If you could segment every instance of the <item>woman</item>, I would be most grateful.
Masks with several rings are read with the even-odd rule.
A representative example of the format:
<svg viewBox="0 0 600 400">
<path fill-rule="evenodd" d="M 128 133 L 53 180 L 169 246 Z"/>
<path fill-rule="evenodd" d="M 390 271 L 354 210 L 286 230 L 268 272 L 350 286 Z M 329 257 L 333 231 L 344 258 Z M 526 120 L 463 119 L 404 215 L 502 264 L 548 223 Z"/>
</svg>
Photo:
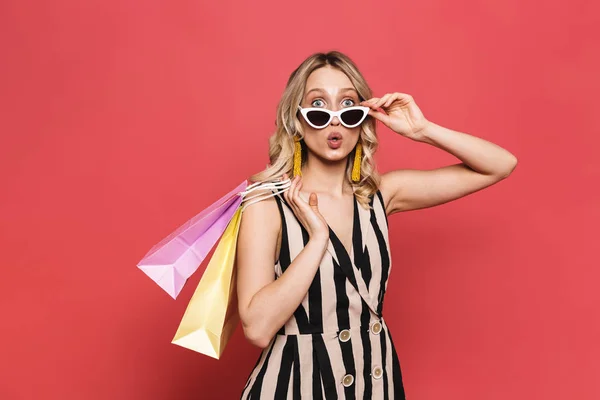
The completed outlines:
<svg viewBox="0 0 600 400">
<path fill-rule="evenodd" d="M 399 360 L 390 332 L 382 314 L 384 296 L 391 268 L 387 216 L 398 212 L 430 207 L 463 197 L 506 178 L 516 166 L 517 160 L 511 153 L 485 140 L 439 126 L 425 118 L 411 96 L 403 93 L 389 93 L 380 98 L 373 97 L 365 80 L 353 62 L 344 53 L 333 52 L 310 55 L 291 75 L 277 110 L 277 130 L 270 140 L 270 167 L 251 177 L 250 181 L 261 182 L 293 178 L 290 188 L 282 194 L 277 193 L 248 207 L 243 214 L 237 244 L 237 288 L 239 312 L 245 337 L 263 350 L 243 389 L 241 399 L 406 399 Z M 378 144 L 375 128 L 376 119 L 405 138 L 433 145 L 458 157 L 462 163 L 433 170 L 396 170 L 379 175 L 374 166 L 373 157 Z"/>
</svg>

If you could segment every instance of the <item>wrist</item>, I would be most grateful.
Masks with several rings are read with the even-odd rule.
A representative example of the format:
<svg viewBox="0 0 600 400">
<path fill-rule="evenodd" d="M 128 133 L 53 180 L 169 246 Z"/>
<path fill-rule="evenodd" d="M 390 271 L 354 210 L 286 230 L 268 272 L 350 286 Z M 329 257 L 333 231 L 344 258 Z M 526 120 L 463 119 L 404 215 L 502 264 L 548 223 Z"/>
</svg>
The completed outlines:
<svg viewBox="0 0 600 400">
<path fill-rule="evenodd" d="M 326 246 L 327 245 L 329 240 L 329 236 L 328 233 L 316 233 L 312 235 L 311 235 L 309 239 L 309 243 L 311 241 L 317 243 L 317 244 Z"/>
<path fill-rule="evenodd" d="M 415 133 L 416 139 L 418 141 L 426 143 L 431 143 L 431 137 L 434 133 L 436 124 L 432 122 L 428 121 L 427 121 L 422 129 L 421 129 Z"/>
</svg>

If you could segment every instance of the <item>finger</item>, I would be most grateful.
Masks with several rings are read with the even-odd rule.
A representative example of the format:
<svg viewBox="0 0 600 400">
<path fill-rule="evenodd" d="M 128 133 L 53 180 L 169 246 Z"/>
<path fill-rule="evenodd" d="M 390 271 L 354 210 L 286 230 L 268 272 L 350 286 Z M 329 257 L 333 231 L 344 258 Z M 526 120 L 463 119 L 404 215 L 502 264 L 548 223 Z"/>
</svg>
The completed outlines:
<svg viewBox="0 0 600 400">
<path fill-rule="evenodd" d="M 300 184 L 300 187 L 298 191 L 298 203 L 299 209 L 304 210 L 310 206 L 309 201 L 310 203 L 310 192 L 309 195 L 308 200 L 304 200 L 300 193 L 300 189 L 302 188 L 302 181 Z"/>
<path fill-rule="evenodd" d="M 302 186 L 302 180 L 300 177 L 293 192 L 293 199 L 296 206 L 299 207 L 302 201 L 299 194 L 301 186 Z"/>
<path fill-rule="evenodd" d="M 305 227 L 304 218 L 304 207 L 306 206 L 306 202 L 300 197 L 300 191 L 303 182 L 300 176 L 292 194 L 292 200 L 294 208 L 295 213 L 298 218 Z"/>
<path fill-rule="evenodd" d="M 388 99 L 383 106 L 383 107 L 387 108 L 388 107 L 396 100 L 400 97 L 400 94 L 398 93 L 393 93 Z"/>
<path fill-rule="evenodd" d="M 373 105 L 380 99 L 375 97 L 365 102 L 364 106 L 370 107 L 373 108 Z"/>
<path fill-rule="evenodd" d="M 297 177 L 295 177 L 291 180 L 291 184 L 290 186 L 286 192 L 284 192 L 285 199 L 289 205 L 290 203 L 291 205 L 291 193 L 292 193 L 296 183 L 297 179 Z"/>
<path fill-rule="evenodd" d="M 395 93 L 398 95 L 397 98 L 402 101 L 403 104 L 407 104 L 413 101 L 413 97 L 409 94 L 405 93 Z"/>
<path fill-rule="evenodd" d="M 287 179 L 287 174 L 285 173 L 281 175 L 280 182 L 286 181 Z M 287 191 L 287 188 L 283 188 L 282 191 L 282 192 L 285 196 L 285 192 Z"/>
<path fill-rule="evenodd" d="M 295 212 L 297 212 L 297 209 L 296 198 L 295 194 L 300 177 L 296 175 L 293 187 L 290 187 L 289 195 L 290 201 L 290 203 Z"/>
<path fill-rule="evenodd" d="M 283 193 L 284 198 L 287 203 L 289 203 L 288 196 L 289 191 L 291 187 L 291 185 L 290 183 L 290 187 L 287 188 Z"/>
<path fill-rule="evenodd" d="M 377 105 L 380 101 L 382 99 L 378 98 L 377 97 L 376 101 L 375 101 L 369 105 L 370 108 L 374 110 L 377 110 L 379 107 Z"/>
<path fill-rule="evenodd" d="M 375 103 L 373 109 L 375 109 L 379 108 L 389 99 L 392 94 L 387 94 L 385 95 Z"/>
<path fill-rule="evenodd" d="M 300 182 L 299 185 L 300 188 L 298 189 L 297 194 L 298 199 L 297 203 L 298 209 L 304 213 L 306 213 L 310 206 L 310 193 L 309 196 L 308 201 L 304 200 L 300 195 L 300 189 L 302 186 L 302 182 Z"/>
<path fill-rule="evenodd" d="M 318 211 L 318 199 L 316 194 L 312 192 L 311 191 L 309 198 L 309 205 L 316 211 Z"/>
<path fill-rule="evenodd" d="M 369 111 L 369 115 L 370 115 L 383 123 L 387 125 L 389 125 L 389 116 L 384 113 L 378 111 L 372 110 Z"/>
<path fill-rule="evenodd" d="M 406 104 L 410 103 L 413 99 L 411 95 L 406 93 L 395 92 L 390 95 L 390 96 L 382 106 L 387 109 L 393 102 L 400 99 L 402 104 Z"/>
<path fill-rule="evenodd" d="M 375 98 L 372 98 L 365 100 L 359 103 L 365 105 L 366 105 L 372 102 Z"/>
<path fill-rule="evenodd" d="M 284 173 L 282 177 L 282 181 L 285 181 L 289 179 L 288 174 L 286 173 Z M 287 188 L 284 190 L 287 191 Z"/>
</svg>

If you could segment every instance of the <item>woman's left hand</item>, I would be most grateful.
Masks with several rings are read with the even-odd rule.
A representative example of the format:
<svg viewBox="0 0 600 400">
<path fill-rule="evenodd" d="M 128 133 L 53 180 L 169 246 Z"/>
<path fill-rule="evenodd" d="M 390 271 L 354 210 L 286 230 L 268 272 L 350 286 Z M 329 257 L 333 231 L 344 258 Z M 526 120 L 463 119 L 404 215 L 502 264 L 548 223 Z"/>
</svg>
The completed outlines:
<svg viewBox="0 0 600 400">
<path fill-rule="evenodd" d="M 360 105 L 370 107 L 369 114 L 381 122 L 395 132 L 405 137 L 418 141 L 422 139 L 422 134 L 429 123 L 424 116 L 411 95 L 403 93 L 389 93 L 380 98 L 374 98 L 361 102 Z M 385 112 L 376 111 L 380 108 Z"/>
</svg>

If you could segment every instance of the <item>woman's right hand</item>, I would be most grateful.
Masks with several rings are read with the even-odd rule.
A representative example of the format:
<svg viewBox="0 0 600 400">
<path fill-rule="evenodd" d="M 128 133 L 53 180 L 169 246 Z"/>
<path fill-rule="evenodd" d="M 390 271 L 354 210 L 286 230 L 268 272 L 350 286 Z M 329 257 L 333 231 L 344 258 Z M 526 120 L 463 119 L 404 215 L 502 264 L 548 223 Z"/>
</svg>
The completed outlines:
<svg viewBox="0 0 600 400">
<path fill-rule="evenodd" d="M 318 201 L 316 193 L 310 193 L 308 203 L 299 196 L 299 191 L 302 185 L 302 181 L 301 177 L 297 176 L 291 182 L 291 186 L 284 193 L 285 199 L 292 208 L 295 215 L 308 232 L 311 238 L 318 238 L 329 239 L 329 227 L 323 216 L 320 213 L 318 209 Z M 282 180 L 288 179 L 287 174 L 283 174 Z"/>
</svg>

